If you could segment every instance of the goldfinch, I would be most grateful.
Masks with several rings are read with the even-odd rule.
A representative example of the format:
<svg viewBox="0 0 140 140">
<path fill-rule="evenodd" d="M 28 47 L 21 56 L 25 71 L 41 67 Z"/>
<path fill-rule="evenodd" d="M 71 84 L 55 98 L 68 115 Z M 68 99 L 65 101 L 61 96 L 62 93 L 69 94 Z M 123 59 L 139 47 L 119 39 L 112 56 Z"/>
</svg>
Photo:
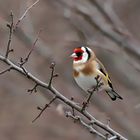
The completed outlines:
<svg viewBox="0 0 140 140">
<path fill-rule="evenodd" d="M 75 48 L 73 53 L 71 56 L 73 59 L 73 75 L 76 82 L 83 90 L 87 92 L 88 90 L 92 89 L 97 86 L 97 78 L 101 80 L 98 82 L 102 83 L 99 88 L 98 90 L 101 91 L 101 90 L 105 90 L 105 91 L 114 102 L 117 98 L 118 98 L 122 100 L 123 98 L 116 92 L 115 91 L 112 84 L 109 76 L 104 66 L 99 60 L 96 56 L 94 52 L 89 48 L 84 46 L 76 48 Z"/>
</svg>

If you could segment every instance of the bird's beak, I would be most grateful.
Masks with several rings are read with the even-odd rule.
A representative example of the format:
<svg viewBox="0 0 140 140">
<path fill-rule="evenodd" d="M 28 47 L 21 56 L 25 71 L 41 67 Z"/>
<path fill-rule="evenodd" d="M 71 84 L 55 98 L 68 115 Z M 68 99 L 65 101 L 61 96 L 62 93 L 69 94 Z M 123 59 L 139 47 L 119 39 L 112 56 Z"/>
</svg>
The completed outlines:
<svg viewBox="0 0 140 140">
<path fill-rule="evenodd" d="M 70 56 L 70 57 L 75 58 L 78 56 L 74 53 L 71 55 Z"/>
</svg>

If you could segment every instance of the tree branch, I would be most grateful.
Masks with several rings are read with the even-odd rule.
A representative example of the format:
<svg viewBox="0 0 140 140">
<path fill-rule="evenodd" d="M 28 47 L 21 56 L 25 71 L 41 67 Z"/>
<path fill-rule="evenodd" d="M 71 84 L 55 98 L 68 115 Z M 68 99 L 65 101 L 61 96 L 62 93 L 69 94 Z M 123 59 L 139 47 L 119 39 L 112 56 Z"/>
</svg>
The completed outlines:
<svg viewBox="0 0 140 140">
<path fill-rule="evenodd" d="M 31 89 L 29 89 L 26 91 L 30 93 L 37 92 L 37 90 L 38 84 L 34 84 L 36 85 Z"/>
<path fill-rule="evenodd" d="M 11 67 L 7 68 L 7 69 L 0 72 L 0 76 L 1 75 L 5 73 L 8 72 L 13 68 Z"/>
<path fill-rule="evenodd" d="M 29 52 L 25 58 L 22 58 L 22 56 L 19 63 L 20 67 L 23 67 L 24 64 L 28 62 L 29 58 L 35 47 L 38 40 L 39 40 L 39 36 L 41 31 L 41 29 L 38 33 L 36 38 Z"/>
<path fill-rule="evenodd" d="M 32 52 L 37 41 L 37 38 L 32 48 L 27 56 L 24 60 L 22 59 L 20 64 L 19 66 L 14 63 L 10 60 L 8 59 L 8 55 L 10 51 L 11 53 L 10 47 L 12 38 L 13 30 L 13 14 L 11 13 L 12 22 L 9 26 L 9 23 L 8 26 L 10 30 L 9 34 L 9 38 L 7 48 L 6 55 L 4 56 L 0 55 L 0 60 L 9 66 L 9 68 L 1 72 L 1 74 L 4 74 L 6 72 L 11 70 L 11 69 L 16 71 L 20 73 L 22 75 L 33 81 L 35 84 L 35 86 L 31 89 L 27 91 L 31 92 L 36 91 L 38 86 L 42 87 L 50 91 L 50 92 L 54 97 L 49 103 L 44 106 L 44 108 L 37 108 L 41 110 L 37 117 L 33 120 L 33 122 L 40 117 L 43 112 L 44 112 L 46 108 L 48 108 L 50 104 L 51 104 L 57 99 L 73 109 L 73 114 L 67 114 L 73 119 L 79 121 L 82 125 L 88 129 L 90 133 L 95 134 L 95 133 L 104 139 L 113 140 L 113 139 L 124 140 L 128 140 L 120 134 L 114 130 L 108 125 L 104 124 L 92 116 L 86 109 L 85 107 L 84 110 L 82 105 L 82 107 L 80 106 L 72 100 L 69 99 L 64 96 L 52 86 L 52 81 L 54 77 L 59 76 L 56 74 L 54 74 L 55 67 L 55 63 L 52 63 L 50 68 L 52 69 L 50 78 L 48 84 L 40 80 L 29 72 L 23 66 L 28 60 Z M 29 7 L 18 21 L 15 26 L 16 28 L 20 22 L 25 16 L 27 13 L 39 0 L 37 0 L 34 4 Z M 81 115 L 85 117 L 90 124 L 91 125 L 89 125 L 83 121 L 82 117 L 76 116 L 75 115 L 74 111 L 76 111 L 80 113 Z M 94 129 L 93 126 L 95 126 L 105 131 L 105 134 Z M 92 94 L 88 97 L 87 103 L 88 104 Z M 106 134 L 108 134 L 108 137 L 111 137 L 109 138 L 107 138 Z M 78 13 L 80 10 L 82 9 L 78 9 Z M 92 93 L 95 91 L 93 89 L 93 91 Z M 48 93 L 43 93 L 46 94 Z"/>
<path fill-rule="evenodd" d="M 50 67 L 51 71 L 51 74 L 49 82 L 48 87 L 51 88 L 53 79 L 54 78 L 58 76 L 58 74 L 54 74 L 55 66 L 55 62 L 52 62 Z"/>
<path fill-rule="evenodd" d="M 87 129 L 88 129 L 88 131 L 92 134 L 96 134 L 100 137 L 106 140 L 106 136 L 105 136 L 101 133 L 94 129 L 91 124 L 86 124 L 88 123 L 84 122 L 80 116 L 76 116 L 74 115 L 70 112 L 66 112 L 66 117 L 68 117 L 74 120 L 74 122 L 78 122 Z"/>
<path fill-rule="evenodd" d="M 9 53 L 13 51 L 13 49 L 10 49 L 12 38 L 14 25 L 13 16 L 12 10 L 10 16 L 11 18 L 11 24 L 7 24 L 7 26 L 9 29 L 9 37 L 7 45 L 7 50 L 6 51 L 5 58 L 8 58 Z"/>
<path fill-rule="evenodd" d="M 96 119 L 88 112 L 86 110 L 82 111 L 82 107 L 81 107 L 75 103 L 64 96 L 52 86 L 50 86 L 37 78 L 31 74 L 31 73 L 27 71 L 27 73 L 24 72 L 24 70 L 12 62 L 8 59 L 7 59 L 1 55 L 0 56 L 0 60 L 9 66 L 14 70 L 18 72 L 22 75 L 27 77 L 31 80 L 39 85 L 39 86 L 44 88 L 50 91 L 51 91 L 52 94 L 58 98 L 56 99 L 58 99 L 67 105 L 73 108 L 84 116 L 90 121 L 92 121 L 94 125 L 102 129 L 108 133 L 112 136 L 116 136 L 122 140 L 127 140 L 127 139 L 117 132 L 108 126 L 104 124 Z"/>
<path fill-rule="evenodd" d="M 37 116 L 32 122 L 35 122 L 42 114 L 53 102 L 57 99 L 57 96 L 55 96 L 50 102 L 43 107 L 44 108 L 36 107 L 40 110 L 41 110 L 39 114 Z"/>
<path fill-rule="evenodd" d="M 88 105 L 91 99 L 91 98 L 95 91 L 99 91 L 97 90 L 104 84 L 100 81 L 102 80 L 100 76 L 99 78 L 99 74 L 96 78 L 95 76 L 96 82 L 97 83 L 96 86 L 91 89 L 90 88 L 87 92 L 89 93 L 89 95 L 87 99 L 85 103 L 84 101 L 83 104 L 82 111 L 84 111 Z"/>
<path fill-rule="evenodd" d="M 40 0 L 36 0 L 33 4 L 28 7 L 23 14 L 18 20 L 15 25 L 14 30 L 14 32 L 17 28 L 19 24 L 25 17 L 29 10 L 36 5 L 39 1 Z"/>
</svg>

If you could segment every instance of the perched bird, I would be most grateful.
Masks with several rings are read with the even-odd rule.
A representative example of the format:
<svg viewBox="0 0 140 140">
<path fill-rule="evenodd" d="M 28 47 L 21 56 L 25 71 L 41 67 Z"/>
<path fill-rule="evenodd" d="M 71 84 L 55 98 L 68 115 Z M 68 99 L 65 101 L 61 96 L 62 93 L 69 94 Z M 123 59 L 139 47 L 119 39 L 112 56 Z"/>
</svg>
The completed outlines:
<svg viewBox="0 0 140 140">
<path fill-rule="evenodd" d="M 102 83 L 99 88 L 98 90 L 101 91 L 101 90 L 105 90 L 105 91 L 114 102 L 117 98 L 122 99 L 123 99 L 114 89 L 109 76 L 104 66 L 96 56 L 94 52 L 89 48 L 84 46 L 80 46 L 82 47 L 75 48 L 73 53 L 71 56 L 73 59 L 73 75 L 76 82 L 83 90 L 87 92 L 89 90 L 95 88 L 97 84 L 97 80 L 99 80 L 98 82 Z"/>
</svg>

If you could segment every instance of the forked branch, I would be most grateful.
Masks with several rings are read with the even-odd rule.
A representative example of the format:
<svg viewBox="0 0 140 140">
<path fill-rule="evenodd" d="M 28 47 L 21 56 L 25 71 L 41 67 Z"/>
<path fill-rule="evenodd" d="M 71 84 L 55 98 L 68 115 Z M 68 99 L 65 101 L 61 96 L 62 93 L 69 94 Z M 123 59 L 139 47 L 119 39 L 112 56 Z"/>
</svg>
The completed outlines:
<svg viewBox="0 0 140 140">
<path fill-rule="evenodd" d="M 29 72 L 28 71 L 27 69 L 22 66 L 28 61 L 28 60 L 33 50 L 34 46 L 33 47 L 25 59 L 27 60 L 23 60 L 22 58 L 23 62 L 19 65 L 17 65 L 11 61 L 8 57 L 9 51 L 10 53 L 10 48 L 13 31 L 13 14 L 11 14 L 12 20 L 12 22 L 10 26 L 8 24 L 8 26 L 10 30 L 9 34 L 9 38 L 7 48 L 6 55 L 4 56 L 0 55 L 0 60 L 9 66 L 9 68 L 8 69 L 1 72 L 1 74 L 5 74 L 3 73 L 10 71 L 11 69 L 16 71 L 20 73 L 22 75 L 29 79 L 35 83 L 35 86 L 29 91 L 31 92 L 36 91 L 38 86 L 50 91 L 49 93 L 44 92 L 44 94 L 52 94 L 54 98 L 47 104 L 42 108 L 38 107 L 38 108 L 40 111 L 40 112 L 37 117 L 33 120 L 33 122 L 40 117 L 43 112 L 57 99 L 73 109 L 73 114 L 70 114 L 69 112 L 68 117 L 69 117 L 79 122 L 85 127 L 93 134 L 95 134 L 103 138 L 103 139 L 114 140 L 112 139 L 123 140 L 128 140 L 120 134 L 114 130 L 108 125 L 104 124 L 95 118 L 86 110 L 86 106 L 84 108 L 80 106 L 72 100 L 69 99 L 64 96 L 59 91 L 54 88 L 52 84 L 53 78 L 57 77 L 59 75 L 54 73 L 55 67 L 55 63 L 52 63 L 50 69 L 51 67 L 51 73 L 50 78 L 48 84 L 40 80 Z M 80 115 L 85 117 L 87 121 L 87 122 L 91 123 L 92 121 L 92 125 L 87 123 L 83 121 L 82 117 L 76 116 L 75 115 L 74 111 L 80 112 L 79 113 Z M 95 126 L 105 131 L 105 134 L 98 131 L 94 129 L 94 125 Z M 30 10 L 30 6 L 23 15 L 19 21 L 21 21 L 26 14 L 29 10 Z M 92 94 L 88 97 L 87 103 L 88 104 L 90 100 Z M 106 134 L 108 134 L 108 138 L 107 139 Z M 31 7 L 32 7 L 35 5 L 34 3 Z M 36 3 L 39 1 L 40 0 L 37 0 Z M 92 93 L 94 92 L 93 90 Z"/>
<path fill-rule="evenodd" d="M 72 108 L 73 108 L 84 116 L 91 122 L 91 121 L 94 122 L 94 125 L 102 129 L 108 133 L 112 136 L 117 136 L 117 139 L 120 140 L 120 139 L 123 140 L 127 140 L 127 139 L 117 132 L 110 127 L 105 124 L 104 124 L 96 119 L 89 113 L 86 110 L 82 111 L 82 107 L 81 107 L 71 100 L 70 100 L 64 96 L 52 86 L 49 86 L 49 84 L 47 84 L 40 80 L 34 76 L 29 72 L 27 70 L 26 74 L 23 69 L 20 67 L 16 65 L 8 59 L 7 59 L 1 55 L 0 56 L 0 60 L 9 66 L 14 70 L 18 72 L 22 75 L 27 77 L 31 80 L 39 85 L 39 86 L 44 88 L 48 90 L 58 99 L 62 102 L 71 107 Z M 43 94 L 47 94 L 46 92 Z M 98 135 L 97 132 L 96 134 Z"/>
</svg>

